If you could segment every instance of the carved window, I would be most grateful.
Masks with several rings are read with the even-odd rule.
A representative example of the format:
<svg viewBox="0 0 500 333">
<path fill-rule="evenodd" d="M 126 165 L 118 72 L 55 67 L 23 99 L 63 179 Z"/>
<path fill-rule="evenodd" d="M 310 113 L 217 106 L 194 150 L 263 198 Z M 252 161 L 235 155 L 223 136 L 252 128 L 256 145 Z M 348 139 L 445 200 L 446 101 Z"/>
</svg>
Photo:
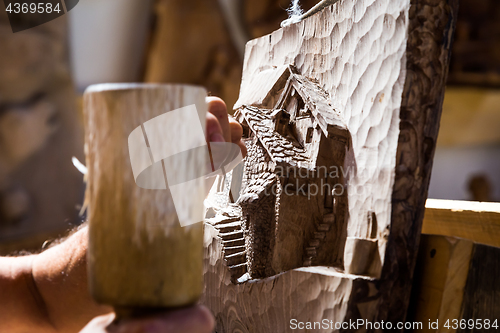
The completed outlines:
<svg viewBox="0 0 500 333">
<path fill-rule="evenodd" d="M 245 123 L 240 125 L 242 125 L 243 132 L 242 137 L 245 138 L 249 138 L 250 136 L 250 130 L 248 124 Z"/>
<path fill-rule="evenodd" d="M 284 109 L 286 109 L 290 116 L 292 121 L 293 121 L 297 118 L 305 117 L 309 115 L 310 114 L 308 109 L 305 105 L 304 101 L 303 101 L 301 96 L 297 93 L 295 89 L 292 89 L 291 92 L 290 96 L 288 97 L 284 106 Z"/>
<path fill-rule="evenodd" d="M 295 118 L 297 114 L 298 104 L 298 100 L 296 96 L 293 96 L 293 94 L 295 91 L 293 89 L 292 93 L 292 97 L 289 100 L 289 101 L 286 106 L 286 109 L 292 119 L 294 119 Z"/>
<path fill-rule="evenodd" d="M 313 127 L 309 127 L 307 130 L 306 139 L 306 143 L 311 143 L 312 141 L 313 136 L 314 132 L 314 128 Z"/>
<path fill-rule="evenodd" d="M 279 110 L 275 116 L 275 131 L 279 133 L 281 135 L 286 137 L 290 133 L 289 129 L 290 121 L 290 114 L 283 110 Z"/>
</svg>

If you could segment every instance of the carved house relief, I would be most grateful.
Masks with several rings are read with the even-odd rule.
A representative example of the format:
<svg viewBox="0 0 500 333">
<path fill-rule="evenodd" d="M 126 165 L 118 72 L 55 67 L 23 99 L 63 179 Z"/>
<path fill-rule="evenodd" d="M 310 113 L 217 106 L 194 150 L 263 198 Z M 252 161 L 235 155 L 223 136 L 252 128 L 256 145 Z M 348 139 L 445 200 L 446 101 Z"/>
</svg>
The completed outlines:
<svg viewBox="0 0 500 333">
<path fill-rule="evenodd" d="M 333 108 L 328 95 L 316 82 L 296 73 L 293 67 L 289 67 L 274 81 L 262 102 L 239 107 L 235 114 L 236 119 L 242 124 L 248 152 L 241 175 L 232 177 L 232 184 L 224 187 L 226 192 L 232 192 L 225 208 L 225 220 L 217 217 L 216 227 L 223 228 L 229 223 L 239 224 L 238 234 L 241 238 L 237 246 L 233 239 L 226 243 L 226 259 L 234 280 L 246 273 L 248 278 L 263 278 L 298 267 L 316 265 L 343 267 L 343 255 L 346 238 L 347 190 L 343 172 L 349 147 L 350 134 L 338 111 Z M 234 185 L 239 181 L 243 182 L 241 186 Z"/>
</svg>

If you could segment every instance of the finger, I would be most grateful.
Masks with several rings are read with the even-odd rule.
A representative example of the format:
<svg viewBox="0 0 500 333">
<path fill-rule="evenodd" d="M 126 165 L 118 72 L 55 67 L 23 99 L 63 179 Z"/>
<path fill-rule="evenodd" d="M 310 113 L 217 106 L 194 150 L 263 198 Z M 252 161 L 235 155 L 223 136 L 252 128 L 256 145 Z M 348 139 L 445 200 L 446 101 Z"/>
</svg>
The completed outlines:
<svg viewBox="0 0 500 333">
<path fill-rule="evenodd" d="M 212 114 L 211 113 L 207 113 L 206 120 L 206 130 L 207 136 L 206 138 L 207 142 L 224 142 L 226 141 L 224 137 L 222 129 L 219 122 L 216 117 Z"/>
<path fill-rule="evenodd" d="M 231 130 L 231 142 L 236 144 L 240 147 L 243 157 L 245 157 L 247 153 L 247 149 L 246 146 L 242 140 L 243 133 L 243 129 L 242 127 L 233 117 L 229 116 L 229 122 Z"/>
<path fill-rule="evenodd" d="M 188 308 L 169 312 L 162 315 L 141 318 L 121 320 L 107 327 L 107 333 L 176 333 L 180 332 L 201 333 L 212 333 L 215 324 L 214 319 L 208 309 L 203 306 L 200 305 Z"/>
<path fill-rule="evenodd" d="M 100 316 L 95 318 L 88 323 L 83 330 L 80 331 L 80 333 L 96 333 L 100 332 L 104 333 L 107 326 L 108 326 L 112 323 L 115 318 L 115 314 L 111 312 L 111 314 Z"/>
<path fill-rule="evenodd" d="M 234 118 L 230 117 L 229 120 L 230 129 L 231 133 L 231 142 L 236 143 L 240 141 L 242 137 L 243 133 L 243 129 L 242 127 Z"/>
<path fill-rule="evenodd" d="M 247 153 L 247 149 L 246 146 L 242 140 L 240 140 L 237 144 L 240 148 L 243 157 L 246 157 Z"/>
<path fill-rule="evenodd" d="M 229 124 L 229 122 L 226 105 L 223 100 L 217 97 L 209 96 L 206 100 L 208 104 L 208 112 L 215 116 L 219 123 L 222 130 L 223 136 L 226 142 L 231 142 L 231 130 Z"/>
</svg>

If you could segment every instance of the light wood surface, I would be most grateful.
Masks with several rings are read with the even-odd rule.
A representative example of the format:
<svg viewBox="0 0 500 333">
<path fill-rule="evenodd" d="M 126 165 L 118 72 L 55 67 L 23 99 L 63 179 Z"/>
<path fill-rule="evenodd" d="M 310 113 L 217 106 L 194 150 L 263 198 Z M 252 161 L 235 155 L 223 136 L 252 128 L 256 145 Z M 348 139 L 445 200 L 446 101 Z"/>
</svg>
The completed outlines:
<svg viewBox="0 0 500 333">
<path fill-rule="evenodd" d="M 453 327 L 453 319 L 483 319 L 496 316 L 499 311 L 494 309 L 500 304 L 500 298 L 496 297 L 497 290 L 494 271 L 498 264 L 498 257 L 500 242 L 500 203 L 492 203 L 427 199 L 418 258 L 413 283 L 412 296 L 408 321 L 434 322 L 438 319 L 440 324 L 436 330 L 424 325 L 423 332 L 457 332 L 454 328 L 449 329 L 443 326 L 448 319 Z"/>
<path fill-rule="evenodd" d="M 460 319 L 465 288 L 474 246 L 473 241 L 449 237 L 433 235 L 422 235 L 420 245 L 418 258 L 413 282 L 412 301 L 409 311 L 409 321 L 424 323 L 422 332 L 456 332 L 443 326 L 446 320 Z M 429 319 L 432 323 L 439 319 L 439 329 L 431 329 L 428 325 Z"/>
<path fill-rule="evenodd" d="M 362 319 L 374 321 L 404 321 L 409 300 L 413 273 L 436 140 L 449 58 L 449 47 L 456 17 L 457 1 L 408 1 L 360 1 L 342 0 L 297 24 L 293 24 L 247 44 L 240 98 L 237 105 L 266 103 L 268 90 L 264 88 L 272 76 L 267 74 L 290 64 L 302 75 L 319 85 L 330 99 L 332 108 L 340 112 L 353 140 L 346 151 L 347 159 L 356 166 L 356 173 L 349 178 L 348 206 L 349 218 L 345 230 L 345 237 L 377 240 L 376 258 L 380 260 L 380 270 L 371 276 L 344 274 L 342 262 L 338 267 L 298 268 L 265 278 L 249 280 L 252 273 L 243 275 L 247 255 L 254 255 L 249 250 L 257 243 L 251 234 L 245 235 L 245 223 L 207 221 L 205 225 L 205 288 L 202 300 L 214 313 L 217 321 L 216 332 L 290 332 L 290 319 L 297 318 L 310 321 L 320 318 L 335 322 Z M 216 203 L 208 210 L 213 213 L 218 210 L 222 219 L 234 218 L 222 206 L 220 193 L 209 198 Z M 284 206 L 280 205 L 274 210 L 302 213 L 300 204 Z M 258 163 L 257 174 L 266 175 L 268 163 Z M 299 248 L 283 251 L 277 255 L 288 258 L 290 251 L 303 251 Z M 306 230 L 298 228 L 293 235 L 301 235 Z M 324 328 L 316 331 L 330 332 L 336 329 Z M 225 252 L 242 248 L 240 252 L 229 254 Z M 352 248 L 343 253 L 357 253 Z M 433 23 L 422 26 L 422 20 Z M 295 109 L 293 104 L 287 111 Z"/>
<path fill-rule="evenodd" d="M 500 248 L 488 246 L 480 244 L 476 244 L 474 250 L 463 296 L 462 319 L 466 320 L 468 324 L 481 321 L 483 324 L 482 328 L 477 325 L 460 329 L 459 332 L 485 332 L 498 331 L 498 327 L 500 319 Z M 485 321 L 489 320 L 489 328 L 484 325 Z M 493 324 L 497 325 L 495 328 Z"/>
<path fill-rule="evenodd" d="M 384 1 L 370 3 L 347 1 L 338 2 L 309 18 L 276 31 L 268 36 L 253 40 L 248 43 L 238 105 L 254 103 L 247 97 L 256 95 L 250 91 L 260 88 L 260 82 L 265 82 L 265 71 L 293 63 L 301 75 L 315 79 L 330 96 L 331 107 L 339 111 L 352 137 L 352 147 L 347 153 L 344 169 L 349 187 L 347 192 L 349 220 L 347 227 L 347 237 L 364 237 L 368 233 L 366 219 L 368 211 L 374 211 L 378 222 L 377 233 L 379 256 L 385 258 L 386 239 L 383 235 L 391 222 L 391 196 L 395 171 L 399 129 L 398 113 L 400 109 L 405 79 L 405 69 L 406 33 L 409 22 L 408 15 L 409 1 Z M 391 23 L 385 25 L 382 17 L 387 17 Z M 360 43 L 353 42 L 362 38 L 366 42 Z"/>
<path fill-rule="evenodd" d="M 456 237 L 470 240 L 476 243 L 498 247 L 500 247 L 500 203 L 493 203 L 428 199 L 426 203 L 426 207 L 424 220 L 421 233 Z"/>
<path fill-rule="evenodd" d="M 231 278 L 231 274 L 223 257 L 223 240 L 218 236 L 219 231 L 209 224 L 205 224 L 205 286 L 202 303 L 207 305 L 215 316 L 217 323 L 216 332 L 238 332 L 243 333 L 266 332 L 291 332 L 293 319 L 303 322 L 312 321 L 320 322 L 324 319 L 335 324 L 357 315 L 367 319 L 373 320 L 376 310 L 374 302 L 363 302 L 353 305 L 351 297 L 355 294 L 361 299 L 367 299 L 376 297 L 377 290 L 374 279 L 360 276 L 348 275 L 332 267 L 311 267 L 294 269 L 275 276 L 234 285 Z M 327 328 L 316 328 L 313 332 L 332 332 L 338 330 Z"/>
</svg>

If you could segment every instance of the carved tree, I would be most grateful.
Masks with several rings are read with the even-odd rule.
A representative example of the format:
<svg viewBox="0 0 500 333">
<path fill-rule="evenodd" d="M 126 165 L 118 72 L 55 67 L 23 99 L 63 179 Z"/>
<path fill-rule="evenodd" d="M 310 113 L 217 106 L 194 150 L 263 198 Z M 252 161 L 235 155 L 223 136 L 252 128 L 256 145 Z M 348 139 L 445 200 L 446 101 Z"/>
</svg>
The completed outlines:
<svg viewBox="0 0 500 333">
<path fill-rule="evenodd" d="M 361 319 L 373 322 L 404 321 L 407 307 L 439 123 L 458 0 L 375 0 L 365 1 L 341 0 L 309 18 L 247 43 L 240 97 L 235 106 L 237 117 L 243 125 L 249 154 L 241 171 L 223 179 L 210 196 L 205 227 L 205 292 L 202 300 L 217 317 L 217 332 L 284 332 L 290 330 L 290 319 L 305 322 L 331 321 L 331 326 L 317 331 L 336 331 L 335 323 Z M 326 167 L 342 167 L 345 179 L 335 179 L 337 184 L 347 184 L 344 200 L 333 191 L 309 201 L 282 193 L 293 178 L 282 170 L 290 167 L 308 171 L 299 181 L 316 183 L 322 162 Z M 328 144 L 334 132 L 347 139 L 339 145 Z M 266 189 L 278 188 L 267 196 Z M 239 178 L 243 181 L 241 187 L 235 186 Z M 329 250 L 320 255 L 322 246 Z M 328 180 L 331 175 L 319 175 Z"/>
</svg>

